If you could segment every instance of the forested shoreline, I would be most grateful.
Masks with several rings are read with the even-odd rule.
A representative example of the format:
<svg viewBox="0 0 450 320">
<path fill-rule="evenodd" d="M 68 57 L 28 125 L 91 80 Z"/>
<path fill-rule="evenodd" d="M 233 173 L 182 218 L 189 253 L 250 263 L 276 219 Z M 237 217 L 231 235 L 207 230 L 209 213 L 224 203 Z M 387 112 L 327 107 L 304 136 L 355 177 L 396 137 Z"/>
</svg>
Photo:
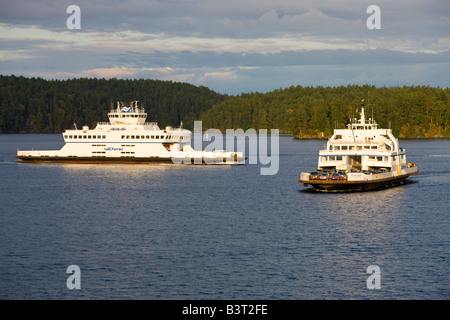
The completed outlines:
<svg viewBox="0 0 450 320">
<path fill-rule="evenodd" d="M 97 122 L 108 121 L 107 115 L 111 108 L 116 106 L 118 101 L 128 103 L 132 101 L 139 100 L 148 114 L 147 121 L 157 121 L 162 128 L 168 125 L 177 126 L 182 122 L 184 127 L 193 127 L 193 121 L 197 120 L 200 114 L 227 97 L 217 93 L 205 87 L 198 87 L 193 85 L 168 81 L 148 80 L 89 79 L 85 78 L 66 80 L 46 80 L 39 78 L 30 78 L 11 76 L 0 76 L 0 133 L 60 133 L 66 129 L 74 127 L 75 122 L 80 129 L 84 124 L 94 128 Z"/>
<path fill-rule="evenodd" d="M 94 127 L 97 121 L 107 121 L 107 114 L 117 101 L 129 102 L 138 99 L 145 108 L 148 115 L 147 121 L 157 121 L 161 128 L 167 125 L 178 126 L 182 120 L 184 128 L 192 129 L 194 120 L 202 120 L 203 129 L 214 128 L 224 131 L 228 129 L 279 129 L 281 133 L 290 133 L 296 138 L 312 139 L 329 137 L 335 127 L 344 128 L 352 118 L 359 117 L 356 112 L 364 98 L 366 118 L 373 117 L 381 127 L 387 128 L 390 120 L 394 134 L 400 138 L 450 138 L 450 88 L 436 88 L 425 86 L 383 87 L 353 85 L 334 87 L 309 87 L 295 86 L 266 93 L 245 93 L 235 96 L 222 95 L 207 88 L 178 82 L 142 79 L 130 80 L 108 79 L 92 79 L 50 80 L 0 75 L 0 133 L 61 133 L 64 129 L 73 128 L 74 123 Z"/>
<path fill-rule="evenodd" d="M 381 128 L 388 128 L 389 121 L 394 134 L 401 138 L 439 138 L 450 137 L 450 92 L 448 88 L 434 88 L 426 86 L 383 87 L 350 85 L 337 87 L 305 87 L 299 86 L 282 89 L 263 94 L 259 93 L 242 94 L 225 100 L 202 113 L 203 128 L 217 128 L 223 130 L 227 128 L 258 129 L 265 129 L 277 128 L 283 133 L 291 133 L 294 137 L 309 139 L 330 137 L 335 127 L 345 128 L 351 119 L 358 118 L 357 109 L 361 110 L 361 104 L 364 99 L 366 119 L 373 117 Z"/>
</svg>

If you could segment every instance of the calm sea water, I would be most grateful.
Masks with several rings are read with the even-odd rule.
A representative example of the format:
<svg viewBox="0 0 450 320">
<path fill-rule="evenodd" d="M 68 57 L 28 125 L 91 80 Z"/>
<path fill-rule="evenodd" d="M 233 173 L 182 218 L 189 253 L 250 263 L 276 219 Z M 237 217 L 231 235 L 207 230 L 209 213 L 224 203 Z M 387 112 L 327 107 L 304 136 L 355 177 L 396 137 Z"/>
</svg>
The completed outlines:
<svg viewBox="0 0 450 320">
<path fill-rule="evenodd" d="M 411 183 L 398 188 L 366 193 L 324 194 L 312 192 L 297 182 L 300 171 L 316 169 L 318 151 L 325 141 L 297 141 L 288 136 L 280 137 L 280 169 L 275 176 L 261 176 L 259 165 L 225 166 L 31 164 L 17 162 L 13 156 L 17 149 L 58 149 L 63 145 L 61 135 L 25 135 L 0 135 L 0 299 L 7 299 L 355 299 L 450 299 L 450 224 L 449 201 L 450 171 L 450 140 L 404 140 L 400 142 L 407 152 L 407 160 L 418 164 L 421 174 L 410 178 Z M 69 265 L 78 265 L 81 271 L 81 290 L 69 290 L 66 285 Z M 367 268 L 372 264 L 380 267 L 381 289 L 367 289 Z"/>
</svg>

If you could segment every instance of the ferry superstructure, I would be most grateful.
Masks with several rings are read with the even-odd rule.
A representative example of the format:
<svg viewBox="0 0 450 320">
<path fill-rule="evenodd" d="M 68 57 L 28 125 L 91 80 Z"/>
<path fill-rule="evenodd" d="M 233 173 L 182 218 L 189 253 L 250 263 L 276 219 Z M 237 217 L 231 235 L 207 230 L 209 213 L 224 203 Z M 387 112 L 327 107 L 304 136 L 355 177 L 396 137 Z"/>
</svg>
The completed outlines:
<svg viewBox="0 0 450 320">
<path fill-rule="evenodd" d="M 194 150 L 191 146 L 192 131 L 180 127 L 174 128 L 169 126 L 161 130 L 156 122 L 146 122 L 147 114 L 144 108 L 140 106 L 138 101 L 133 101 L 129 106 L 125 106 L 118 102 L 117 106 L 108 113 L 109 122 L 98 122 L 94 130 L 85 125 L 80 129 L 69 129 L 62 132 L 65 144 L 60 150 L 31 150 L 26 151 L 18 150 L 16 158 L 28 162 L 53 162 L 76 163 L 146 163 L 150 162 L 196 164 L 242 164 L 245 158 L 241 152 L 229 152 L 221 150 L 208 151 Z"/>
<path fill-rule="evenodd" d="M 302 172 L 298 181 L 306 186 L 311 185 L 316 191 L 330 192 L 375 190 L 403 184 L 408 177 L 419 173 L 417 166 L 406 161 L 406 150 L 399 146 L 398 139 L 394 137 L 391 129 L 381 129 L 371 117 L 366 122 L 364 110 L 364 105 L 362 105 L 359 120 L 355 119 L 349 124 L 347 129 L 335 129 L 333 134 L 326 144 L 323 150 L 319 150 L 318 170 L 314 172 Z"/>
</svg>

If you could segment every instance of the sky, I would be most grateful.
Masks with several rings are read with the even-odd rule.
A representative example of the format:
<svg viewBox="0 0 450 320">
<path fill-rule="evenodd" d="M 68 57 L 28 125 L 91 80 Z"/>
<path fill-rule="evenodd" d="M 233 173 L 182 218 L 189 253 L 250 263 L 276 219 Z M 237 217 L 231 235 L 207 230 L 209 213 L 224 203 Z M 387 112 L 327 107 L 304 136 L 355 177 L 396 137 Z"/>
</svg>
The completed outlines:
<svg viewBox="0 0 450 320">
<path fill-rule="evenodd" d="M 358 85 L 393 86 L 426 85 L 434 87 L 450 87 L 450 0 L 369 0 L 332 1 L 328 0 L 68 0 L 0 0 L 0 74 L 52 79 L 91 78 L 148 79 L 168 80 L 205 86 L 217 92 L 228 94 L 271 91 L 292 86 L 325 86 Z M 74 24 L 73 11 L 66 12 L 70 4 L 80 7 L 80 29 L 69 29 L 67 23 Z M 368 9 L 372 4 L 379 7 L 379 15 Z M 379 29 L 368 28 L 371 26 L 378 22 Z"/>
</svg>

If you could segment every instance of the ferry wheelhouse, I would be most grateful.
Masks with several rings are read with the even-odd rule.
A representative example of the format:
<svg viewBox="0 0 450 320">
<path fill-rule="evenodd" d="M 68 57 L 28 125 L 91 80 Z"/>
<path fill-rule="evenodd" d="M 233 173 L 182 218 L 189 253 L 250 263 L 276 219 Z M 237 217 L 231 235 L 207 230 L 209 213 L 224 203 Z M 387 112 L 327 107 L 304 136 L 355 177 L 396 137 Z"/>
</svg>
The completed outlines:
<svg viewBox="0 0 450 320">
<path fill-rule="evenodd" d="M 65 144 L 60 150 L 38 150 L 18 151 L 15 157 L 23 161 L 32 162 L 96 163 L 146 163 L 151 162 L 205 164 L 239 164 L 244 162 L 245 158 L 241 152 L 227 152 L 222 150 L 206 151 L 194 150 L 191 146 L 192 132 L 181 127 L 175 128 L 168 126 L 161 130 L 156 122 L 146 122 L 147 114 L 144 108 L 140 106 L 138 101 L 133 101 L 129 106 L 125 106 L 118 102 L 116 107 L 108 113 L 109 122 L 98 122 L 94 130 L 85 125 L 80 129 L 71 129 L 63 131 L 63 136 Z"/>
<path fill-rule="evenodd" d="M 384 129 L 378 128 L 378 124 L 370 117 L 366 122 L 363 104 L 359 120 L 355 119 L 349 124 L 347 129 L 335 129 L 333 134 L 326 144 L 323 150 L 319 150 L 318 170 L 313 172 L 304 172 L 300 174 L 299 182 L 306 186 L 310 185 L 318 191 L 328 192 L 349 191 L 360 191 L 380 189 L 403 184 L 410 175 L 418 174 L 419 170 L 415 164 L 406 162 L 406 150 L 399 146 L 398 139 L 394 137 L 391 129 Z"/>
</svg>

